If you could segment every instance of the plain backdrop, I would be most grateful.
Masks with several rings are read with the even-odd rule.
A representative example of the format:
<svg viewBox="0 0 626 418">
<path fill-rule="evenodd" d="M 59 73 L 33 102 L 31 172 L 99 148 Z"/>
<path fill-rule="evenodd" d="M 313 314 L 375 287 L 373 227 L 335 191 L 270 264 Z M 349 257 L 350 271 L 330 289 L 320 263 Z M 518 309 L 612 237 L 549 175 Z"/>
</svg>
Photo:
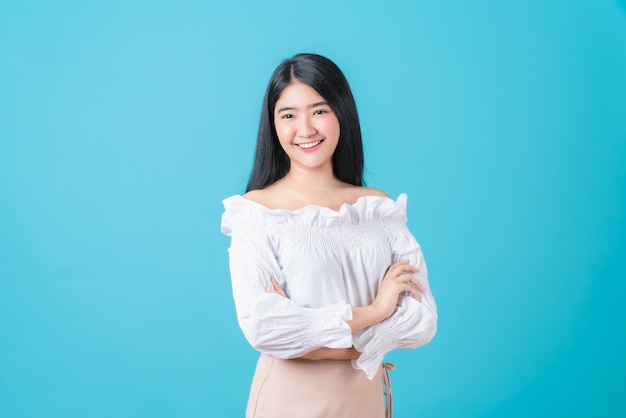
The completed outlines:
<svg viewBox="0 0 626 418">
<path fill-rule="evenodd" d="M 398 366 L 392 375 L 396 417 L 626 417 L 626 311 L 626 4 L 623 0 L 357 1 L 63 1 L 5 0 L 0 3 L 0 418 L 60 417 L 242 417 L 257 356 L 238 329 L 230 288 L 226 238 L 220 234 L 221 199 L 243 192 L 251 165 L 262 98 L 269 76 L 281 60 L 300 52 L 316 52 L 332 58 L 344 71 L 354 91 L 362 123 L 368 185 L 383 189 L 394 197 L 403 192 L 409 194 L 409 225 L 424 250 L 440 315 L 438 334 L 430 345 L 414 351 L 393 352 L 385 358 Z"/>
</svg>

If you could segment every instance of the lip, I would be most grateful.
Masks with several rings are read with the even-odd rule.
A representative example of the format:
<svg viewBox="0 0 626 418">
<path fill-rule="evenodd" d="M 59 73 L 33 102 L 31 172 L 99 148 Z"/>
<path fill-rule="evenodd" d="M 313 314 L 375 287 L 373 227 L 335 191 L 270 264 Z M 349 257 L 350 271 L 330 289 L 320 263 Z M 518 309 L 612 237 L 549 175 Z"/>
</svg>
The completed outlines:
<svg viewBox="0 0 626 418">
<path fill-rule="evenodd" d="M 312 152 L 316 150 L 321 146 L 325 139 L 321 139 L 316 141 L 303 142 L 295 145 L 300 151 L 307 152 Z M 308 144 L 316 142 L 318 141 L 320 142 L 316 145 L 312 147 L 308 148 L 304 148 L 299 145 L 304 144 Z"/>
</svg>

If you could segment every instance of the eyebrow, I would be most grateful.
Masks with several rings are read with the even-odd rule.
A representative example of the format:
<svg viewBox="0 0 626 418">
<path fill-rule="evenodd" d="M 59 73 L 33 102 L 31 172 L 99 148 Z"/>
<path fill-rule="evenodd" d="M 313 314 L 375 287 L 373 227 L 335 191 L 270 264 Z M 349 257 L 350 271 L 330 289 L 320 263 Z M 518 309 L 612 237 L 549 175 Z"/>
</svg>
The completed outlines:
<svg viewBox="0 0 626 418">
<path fill-rule="evenodd" d="M 320 101 L 307 106 L 309 109 L 321 106 L 328 106 L 328 103 L 325 101 Z M 297 109 L 294 107 L 290 106 L 286 106 L 278 109 L 277 113 L 280 113 L 286 111 L 291 111 Z"/>
</svg>

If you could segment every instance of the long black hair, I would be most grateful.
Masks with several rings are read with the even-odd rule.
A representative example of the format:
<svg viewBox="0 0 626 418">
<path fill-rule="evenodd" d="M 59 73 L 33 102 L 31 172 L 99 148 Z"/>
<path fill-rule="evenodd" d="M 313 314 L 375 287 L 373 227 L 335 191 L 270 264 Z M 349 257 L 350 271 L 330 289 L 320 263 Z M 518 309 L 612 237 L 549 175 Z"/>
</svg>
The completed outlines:
<svg viewBox="0 0 626 418">
<path fill-rule="evenodd" d="M 337 65 L 327 58 L 313 54 L 300 54 L 283 61 L 272 74 L 265 93 L 258 132 L 254 163 L 246 191 L 262 189 L 282 178 L 289 172 L 290 160 L 279 143 L 274 124 L 274 107 L 281 93 L 293 80 L 297 80 L 315 89 L 329 105 L 337 117 L 340 127 L 340 135 L 337 147 L 332 157 L 332 164 L 334 176 L 341 181 L 358 186 L 363 186 L 363 167 L 364 161 L 360 125 L 355 102 L 346 78 Z"/>
</svg>

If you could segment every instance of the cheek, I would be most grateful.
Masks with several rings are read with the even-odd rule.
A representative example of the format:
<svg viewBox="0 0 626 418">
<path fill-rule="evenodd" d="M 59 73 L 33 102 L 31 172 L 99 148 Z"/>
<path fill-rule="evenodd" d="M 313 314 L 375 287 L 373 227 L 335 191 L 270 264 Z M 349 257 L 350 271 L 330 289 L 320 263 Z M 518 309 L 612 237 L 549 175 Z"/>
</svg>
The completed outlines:
<svg viewBox="0 0 626 418">
<path fill-rule="evenodd" d="M 285 124 L 276 124 L 275 127 L 276 133 L 280 142 L 282 143 L 285 142 L 290 142 L 291 140 L 292 133 L 289 131 L 291 131 L 290 127 Z"/>
<path fill-rule="evenodd" d="M 335 119 L 329 119 L 326 123 L 325 129 L 329 134 L 335 136 L 338 140 L 338 138 L 340 134 L 340 126 L 338 121 L 335 117 Z"/>
</svg>

